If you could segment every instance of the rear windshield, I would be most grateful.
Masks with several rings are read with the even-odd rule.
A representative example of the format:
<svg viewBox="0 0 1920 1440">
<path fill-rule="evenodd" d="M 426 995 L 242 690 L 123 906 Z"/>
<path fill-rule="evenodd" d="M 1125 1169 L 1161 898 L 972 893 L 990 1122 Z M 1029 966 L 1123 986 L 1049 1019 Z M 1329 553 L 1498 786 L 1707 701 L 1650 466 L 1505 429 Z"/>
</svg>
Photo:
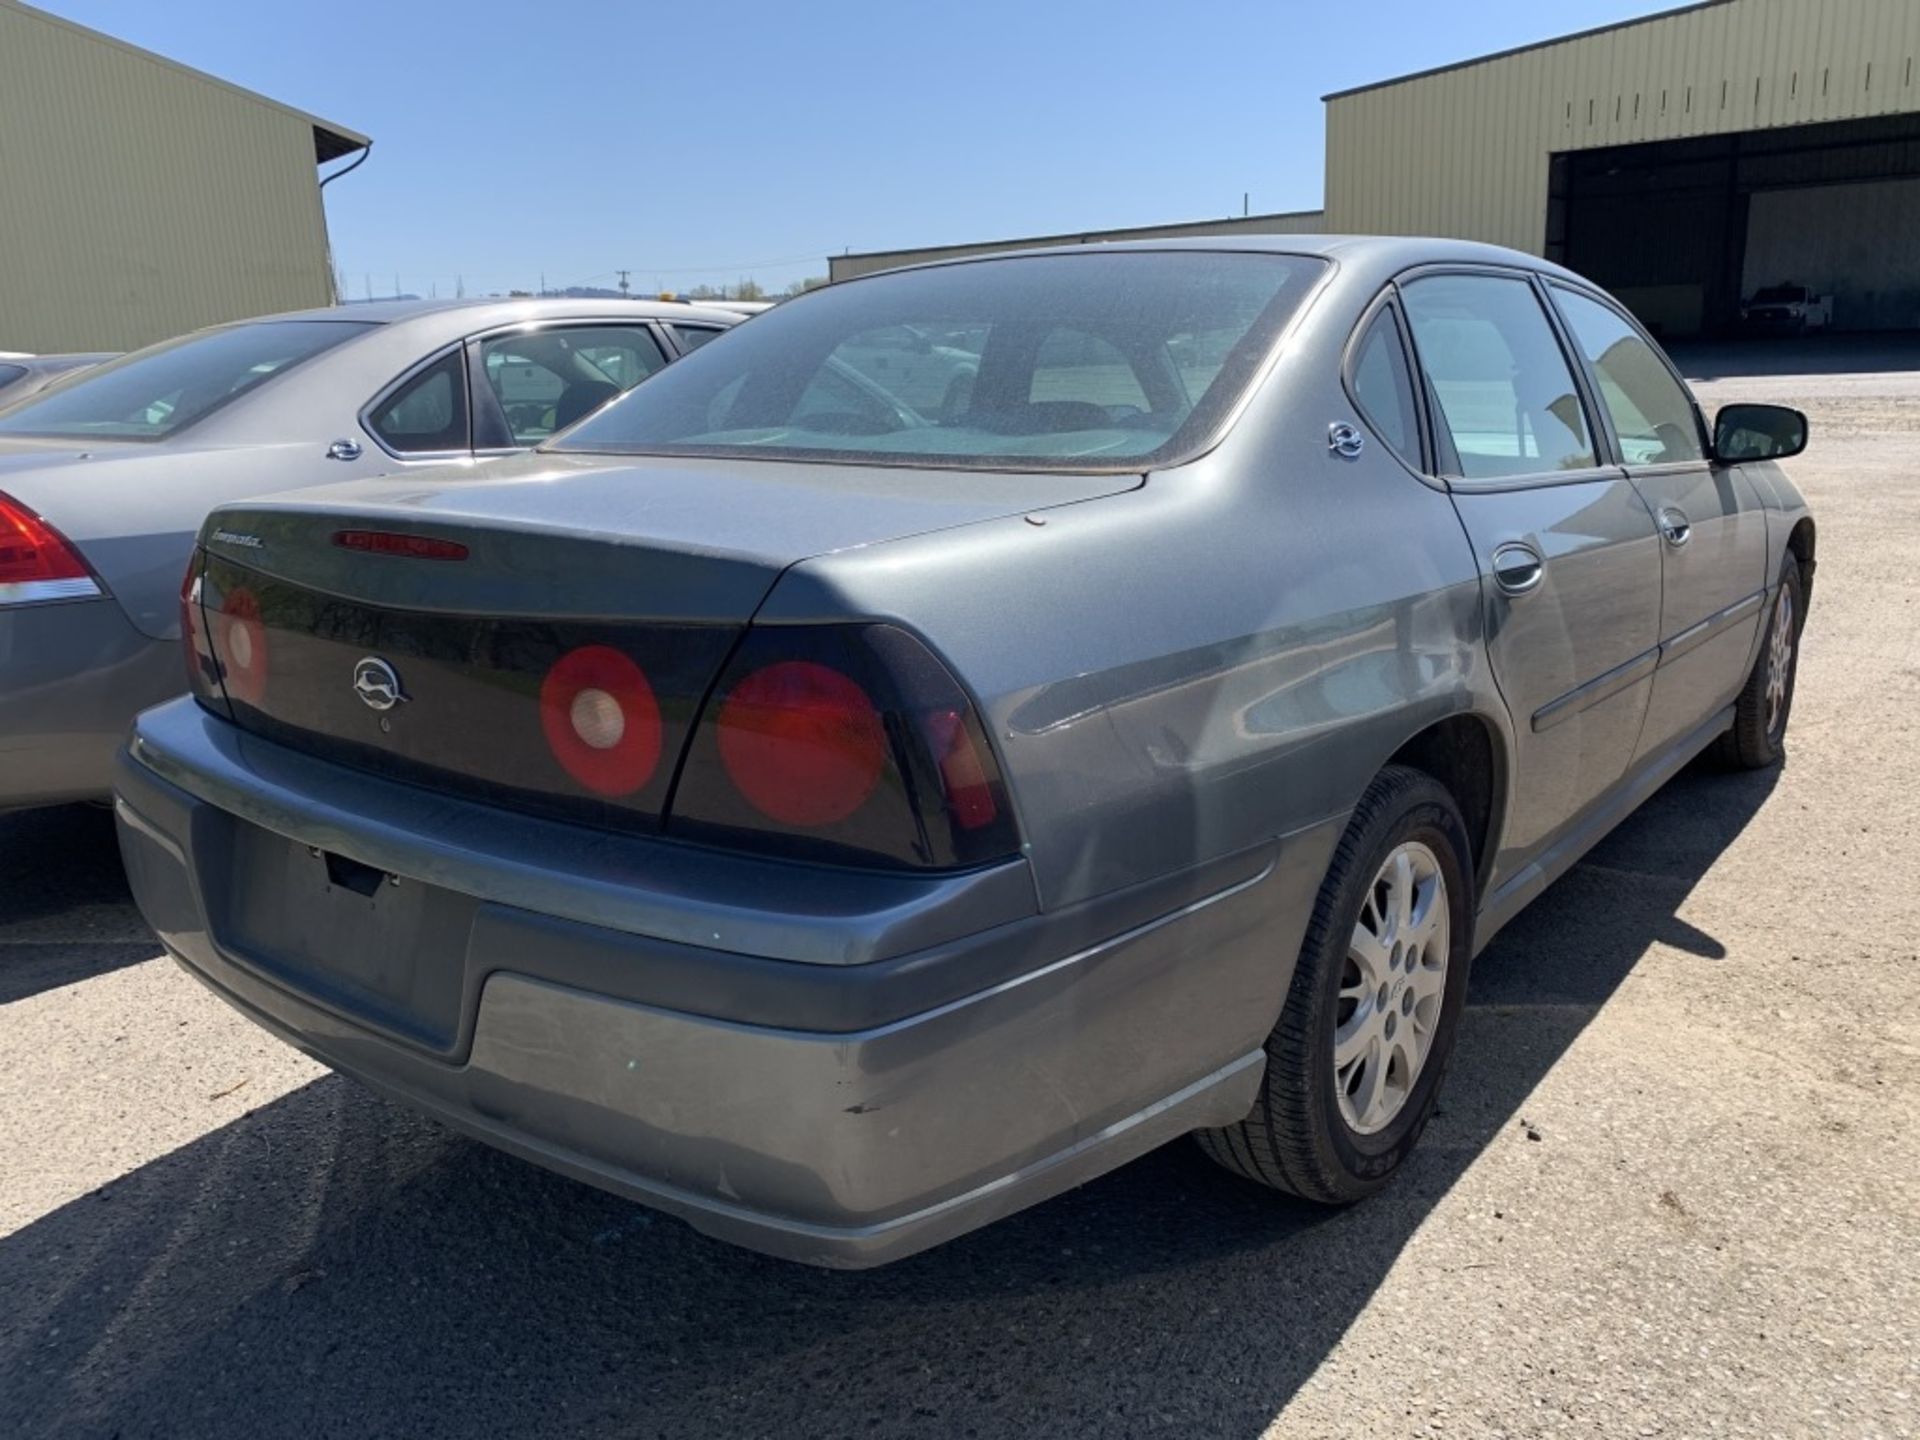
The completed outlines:
<svg viewBox="0 0 1920 1440">
<path fill-rule="evenodd" d="M 548 448 L 564 451 L 831 459 L 865 463 L 1089 471 L 1149 468 L 1203 449 L 1251 382 L 1274 340 L 1326 263 L 1310 256 L 1150 251 L 1022 257 L 931 267 L 828 287 L 772 310 L 676 363 Z"/>
<path fill-rule="evenodd" d="M 0 416 L 0 434 L 161 440 L 309 358 L 373 327 L 363 322 L 307 321 L 270 321 L 203 332 L 136 352 L 74 379 Z"/>
<path fill-rule="evenodd" d="M 1763 287 L 1755 296 L 1756 302 L 1764 303 L 1799 302 L 1805 298 L 1805 288 L 1800 286 L 1784 285 Z"/>
</svg>

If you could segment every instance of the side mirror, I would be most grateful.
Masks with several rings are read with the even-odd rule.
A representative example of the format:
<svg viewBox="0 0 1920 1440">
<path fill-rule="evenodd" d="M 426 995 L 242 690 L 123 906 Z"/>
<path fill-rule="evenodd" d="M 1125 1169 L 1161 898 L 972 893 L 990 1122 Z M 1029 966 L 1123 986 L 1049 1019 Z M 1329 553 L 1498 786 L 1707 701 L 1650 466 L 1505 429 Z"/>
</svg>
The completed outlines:
<svg viewBox="0 0 1920 1440">
<path fill-rule="evenodd" d="M 1730 463 L 1788 458 L 1804 451 L 1808 441 L 1808 421 L 1803 413 L 1787 407 L 1757 404 L 1733 404 L 1722 408 L 1715 417 L 1714 458 Z"/>
</svg>

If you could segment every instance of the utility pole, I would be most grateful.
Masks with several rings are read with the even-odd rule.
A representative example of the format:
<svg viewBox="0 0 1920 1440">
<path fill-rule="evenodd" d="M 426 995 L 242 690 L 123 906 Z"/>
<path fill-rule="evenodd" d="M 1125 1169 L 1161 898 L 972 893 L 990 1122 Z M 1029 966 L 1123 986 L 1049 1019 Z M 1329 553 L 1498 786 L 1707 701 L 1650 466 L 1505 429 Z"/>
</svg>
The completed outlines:
<svg viewBox="0 0 1920 1440">
<path fill-rule="evenodd" d="M 1250 192 L 1243 192 L 1243 218 L 1249 217 L 1250 212 Z"/>
<path fill-rule="evenodd" d="M 456 298 L 464 298 L 464 276 L 456 274 Z"/>
<path fill-rule="evenodd" d="M 373 298 L 371 286 L 370 273 L 363 273 L 363 281 L 365 289 L 365 298 L 370 302 Z"/>
<path fill-rule="evenodd" d="M 629 298 L 630 287 L 629 280 L 630 270 L 621 269 L 616 272 L 619 276 L 619 289 L 623 298 Z"/>
<path fill-rule="evenodd" d="M 397 271 L 394 276 L 394 283 L 393 292 L 395 300 L 400 298 L 400 278 Z"/>
<path fill-rule="evenodd" d="M 545 297 L 547 293 L 547 288 L 544 271 L 540 272 L 539 288 L 537 294 L 542 297 Z"/>
</svg>

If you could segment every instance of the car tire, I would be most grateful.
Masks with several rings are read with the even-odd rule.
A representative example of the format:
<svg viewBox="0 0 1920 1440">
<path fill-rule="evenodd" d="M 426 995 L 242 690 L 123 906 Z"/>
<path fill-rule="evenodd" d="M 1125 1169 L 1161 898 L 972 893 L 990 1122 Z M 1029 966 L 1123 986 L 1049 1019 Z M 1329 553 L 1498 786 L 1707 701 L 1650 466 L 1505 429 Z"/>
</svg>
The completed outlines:
<svg viewBox="0 0 1920 1440">
<path fill-rule="evenodd" d="M 1472 951 L 1472 854 L 1460 810 L 1447 789 L 1422 771 L 1392 765 L 1375 778 L 1353 813 L 1318 897 L 1281 1015 L 1266 1043 L 1266 1067 L 1260 1093 L 1250 1114 L 1237 1124 L 1196 1133 L 1204 1153 L 1236 1174 L 1305 1199 L 1326 1204 L 1349 1204 L 1382 1189 L 1413 1148 L 1431 1115 L 1458 1027 Z M 1407 858 L 1413 902 L 1399 910 L 1398 863 Z M 1436 875 L 1444 883 L 1416 910 L 1422 885 Z M 1417 1060 L 1410 1060 L 1410 1047 L 1423 1044 Z"/>
<path fill-rule="evenodd" d="M 1773 767 L 1784 759 L 1786 729 L 1791 710 L 1805 610 L 1803 581 L 1797 559 L 1790 554 L 1783 563 L 1779 584 L 1769 606 L 1766 626 L 1752 671 L 1736 699 L 1734 721 L 1718 742 L 1715 756 L 1728 768 L 1753 770 Z"/>
</svg>

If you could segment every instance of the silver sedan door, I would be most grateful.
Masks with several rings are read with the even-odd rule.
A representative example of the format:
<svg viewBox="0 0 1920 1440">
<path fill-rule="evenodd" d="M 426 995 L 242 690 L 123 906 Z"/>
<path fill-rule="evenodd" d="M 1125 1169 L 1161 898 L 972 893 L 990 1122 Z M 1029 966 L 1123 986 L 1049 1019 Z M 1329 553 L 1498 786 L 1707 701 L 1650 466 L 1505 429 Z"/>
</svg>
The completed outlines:
<svg viewBox="0 0 1920 1440">
<path fill-rule="evenodd" d="M 1660 603 L 1660 546 L 1651 516 L 1625 474 L 1604 462 L 1576 377 L 1532 280 L 1521 272 L 1447 270 L 1404 280 L 1400 290 L 1433 406 L 1445 477 L 1485 578 L 1490 660 L 1512 718 L 1517 743 L 1508 820 L 1494 874 L 1494 890 L 1544 853 L 1622 778 L 1634 753 L 1648 701 L 1657 650 Z"/>
<path fill-rule="evenodd" d="M 1655 757 L 1731 703 L 1748 673 L 1767 582 L 1767 517 L 1756 492 L 1737 468 L 1710 465 L 1703 423 L 1689 393 L 1662 354 L 1622 312 L 1597 296 L 1556 282 L 1549 289 L 1588 370 L 1626 471 L 1652 514 L 1662 539 L 1661 651 L 1638 753 L 1639 759 Z"/>
</svg>

